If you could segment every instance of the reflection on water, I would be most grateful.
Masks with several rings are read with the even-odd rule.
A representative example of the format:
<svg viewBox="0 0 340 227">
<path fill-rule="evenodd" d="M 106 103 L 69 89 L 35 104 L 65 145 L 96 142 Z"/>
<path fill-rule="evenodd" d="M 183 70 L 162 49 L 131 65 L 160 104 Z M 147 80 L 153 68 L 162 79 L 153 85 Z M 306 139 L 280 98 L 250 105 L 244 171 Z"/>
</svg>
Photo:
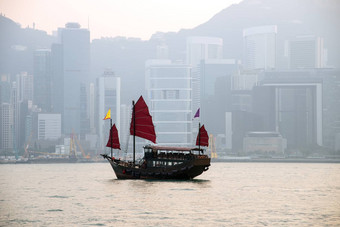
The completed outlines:
<svg viewBox="0 0 340 227">
<path fill-rule="evenodd" d="M 157 226 L 301 226 L 340 226 L 340 164 L 242 163 L 213 163 L 209 171 L 204 173 L 196 179 L 190 181 L 130 180 L 117 180 L 109 164 L 105 163 L 96 164 L 51 164 L 29 165 L 0 165 L 0 226 L 83 225 L 95 225 L 118 226 L 122 225 Z"/>
</svg>

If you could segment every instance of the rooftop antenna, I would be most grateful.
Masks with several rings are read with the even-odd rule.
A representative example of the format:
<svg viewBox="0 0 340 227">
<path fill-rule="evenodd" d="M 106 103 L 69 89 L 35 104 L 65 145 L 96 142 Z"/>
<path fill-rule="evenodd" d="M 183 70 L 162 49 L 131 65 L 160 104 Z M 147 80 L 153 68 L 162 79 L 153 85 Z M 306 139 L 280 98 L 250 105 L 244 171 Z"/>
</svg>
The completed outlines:
<svg viewBox="0 0 340 227">
<path fill-rule="evenodd" d="M 88 18 L 88 30 L 90 30 L 89 25 L 89 15 Z"/>
</svg>

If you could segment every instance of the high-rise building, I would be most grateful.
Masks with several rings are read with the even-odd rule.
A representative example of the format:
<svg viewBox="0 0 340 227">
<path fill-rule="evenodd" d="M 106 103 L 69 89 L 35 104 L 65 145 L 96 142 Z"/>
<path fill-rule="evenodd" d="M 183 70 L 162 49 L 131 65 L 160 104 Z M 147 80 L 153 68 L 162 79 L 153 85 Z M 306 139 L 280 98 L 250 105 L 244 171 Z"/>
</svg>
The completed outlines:
<svg viewBox="0 0 340 227">
<path fill-rule="evenodd" d="M 192 74 L 193 84 L 193 89 L 196 93 L 199 92 L 200 96 L 200 105 L 192 108 L 194 110 L 200 107 L 201 113 L 200 120 L 206 124 L 206 127 L 209 132 L 215 135 L 220 134 L 224 132 L 224 128 L 225 112 L 231 110 L 231 76 L 238 71 L 238 64 L 236 60 L 232 59 L 211 59 L 209 60 L 202 60 L 194 72 L 199 72 Z M 200 84 L 198 89 L 196 84 L 199 82 Z M 192 102 L 196 104 L 198 102 Z"/>
<path fill-rule="evenodd" d="M 90 130 L 91 133 L 95 133 L 95 101 L 95 87 L 94 83 L 90 83 L 89 96 L 89 108 Z"/>
<path fill-rule="evenodd" d="M 276 43 L 277 25 L 271 25 L 269 26 L 264 26 L 254 27 L 248 28 L 243 30 L 244 48 L 244 68 L 247 70 L 259 70 L 257 69 L 268 70 L 276 68 Z"/>
<path fill-rule="evenodd" d="M 212 123 L 207 120 L 213 118 L 208 110 L 212 105 L 216 107 L 217 106 L 216 89 L 217 84 L 219 80 L 221 86 L 225 85 L 224 89 L 226 92 L 227 84 L 226 77 L 229 77 L 231 72 L 236 68 L 235 60 L 231 59 L 223 59 L 223 39 L 216 37 L 191 37 L 187 38 L 186 56 L 188 65 L 192 67 L 191 73 L 192 83 L 192 110 L 195 111 L 200 107 L 200 121 L 207 123 L 207 130 L 211 133 L 217 134 L 219 130 L 215 127 L 211 125 L 211 131 L 208 125 Z M 198 131 L 198 124 L 195 120 L 194 122 L 192 130 L 194 137 Z M 224 121 L 224 109 L 225 105 L 220 103 L 218 108 L 222 107 L 221 116 L 221 121 Z M 218 122 L 215 117 L 213 122 Z M 224 124 L 218 124 L 221 126 Z"/>
<path fill-rule="evenodd" d="M 20 94 L 21 98 L 19 102 L 20 107 L 19 108 L 20 112 L 19 113 L 18 111 L 20 120 L 19 121 L 19 126 L 20 142 L 18 145 L 19 148 L 22 148 L 27 138 L 26 133 L 26 129 L 27 123 L 26 121 L 29 114 L 29 110 L 32 106 L 33 94 L 34 89 L 33 86 L 33 82 L 34 76 L 26 73 L 21 73 L 21 77 L 20 75 L 21 80 L 20 85 L 21 89 Z"/>
<path fill-rule="evenodd" d="M 10 103 L 11 88 L 11 84 L 9 78 L 10 78 L 9 75 L 1 75 L 0 78 L 0 104 L 3 103 Z"/>
<path fill-rule="evenodd" d="M 33 76 L 29 74 L 26 72 L 21 72 L 21 73 L 16 75 L 16 81 L 18 92 L 17 100 L 18 102 L 27 101 L 32 101 L 33 99 Z"/>
<path fill-rule="evenodd" d="M 64 102 L 64 78 L 63 55 L 63 51 L 62 44 L 52 44 L 51 49 L 51 112 L 55 113 L 59 113 L 62 114 L 62 122 L 63 122 Z M 63 131 L 63 123 L 62 124 L 62 133 Z"/>
<path fill-rule="evenodd" d="M 9 109 L 12 107 L 7 105 L 10 105 L 11 89 L 10 83 L 8 75 L 1 75 L 0 78 L 0 149 L 3 149 L 4 144 L 8 144 L 8 139 L 4 139 L 4 138 L 8 138 L 8 134 L 10 129 L 9 125 L 11 125 L 6 116 L 7 116 Z M 3 117 L 3 105 L 6 105 L 4 106 L 5 110 L 4 115 Z"/>
<path fill-rule="evenodd" d="M 222 38 L 212 37 L 188 37 L 187 40 L 186 54 L 187 56 L 187 64 L 193 67 L 197 65 L 203 60 L 222 59 L 223 57 L 223 42 Z"/>
<path fill-rule="evenodd" d="M 126 151 L 128 151 L 128 147 L 130 147 L 130 149 L 133 145 L 132 144 L 133 141 L 129 139 L 130 135 L 130 125 L 132 114 L 131 116 L 132 110 L 132 106 L 130 105 L 122 104 L 120 108 L 121 109 L 120 118 L 120 133 L 119 131 L 120 138 L 119 136 L 121 146 L 121 150 Z M 129 143 L 131 143 L 131 147 L 130 145 Z"/>
<path fill-rule="evenodd" d="M 299 71 L 281 72 L 266 72 L 265 78 L 261 82 L 259 87 L 254 90 L 253 101 L 253 112 L 260 117 L 258 122 L 262 122 L 262 129 L 266 131 L 278 131 L 283 137 L 287 139 L 287 144 L 289 149 L 296 149 L 310 145 L 323 145 L 323 92 L 322 79 L 306 71 L 304 72 Z"/>
<path fill-rule="evenodd" d="M 26 117 L 28 114 L 28 107 L 30 102 L 31 104 L 33 97 L 33 76 L 26 73 L 27 72 L 23 72 L 16 75 L 15 79 L 12 83 L 11 92 L 11 97 L 10 104 L 12 105 L 13 123 L 13 143 L 14 143 L 13 147 L 16 152 L 24 145 L 25 139 L 25 125 Z"/>
<path fill-rule="evenodd" d="M 97 122 L 98 127 L 97 129 L 97 133 L 99 136 L 99 147 L 103 149 L 106 145 L 110 130 L 110 124 L 109 120 L 104 121 L 103 118 L 105 117 L 108 110 L 111 109 L 111 118 L 114 125 L 115 123 L 118 130 L 118 133 L 120 133 L 120 107 L 121 93 L 120 89 L 121 89 L 120 77 L 116 76 L 111 70 L 106 70 L 104 74 L 97 79 Z"/>
<path fill-rule="evenodd" d="M 58 33 L 62 48 L 63 86 L 63 130 L 64 134 L 69 134 L 74 130 L 75 134 L 86 135 L 88 127 L 84 127 L 83 122 L 88 120 L 83 118 L 87 116 L 87 107 L 84 106 L 84 93 L 86 97 L 86 91 L 89 83 L 90 63 L 90 34 L 89 30 L 80 28 L 79 23 L 67 23 L 65 28 L 59 28 Z"/>
<path fill-rule="evenodd" d="M 174 64 L 169 60 L 148 60 L 146 63 L 146 87 L 150 113 L 153 117 L 153 121 L 155 126 L 155 130 L 157 135 L 157 144 L 163 145 L 184 146 L 188 146 L 192 145 L 192 99 L 191 76 L 190 71 L 191 67 L 185 64 Z"/>
<path fill-rule="evenodd" d="M 299 36 L 294 39 L 290 41 L 289 50 L 290 48 L 289 55 L 289 64 L 291 69 L 302 69 L 323 68 L 326 63 L 326 59 L 325 50 L 323 46 L 323 38 L 319 37 L 311 36 Z"/>
<path fill-rule="evenodd" d="M 1 106 L 0 111 L 1 109 L 1 115 L 0 113 L 1 118 L 0 123 L 1 123 L 0 132 L 0 149 L 6 150 L 7 149 L 13 149 L 13 112 L 12 105 L 11 105 L 8 103 L 2 103 Z"/>
<path fill-rule="evenodd" d="M 34 63 L 33 84 L 34 90 L 33 103 L 43 110 L 41 111 L 47 112 L 51 112 L 51 60 L 51 50 L 47 49 L 39 49 L 34 52 Z"/>
<path fill-rule="evenodd" d="M 59 114 L 44 113 L 40 113 L 39 115 L 38 113 L 38 139 L 41 140 L 56 140 L 60 138 L 61 136 L 61 115 Z"/>
</svg>

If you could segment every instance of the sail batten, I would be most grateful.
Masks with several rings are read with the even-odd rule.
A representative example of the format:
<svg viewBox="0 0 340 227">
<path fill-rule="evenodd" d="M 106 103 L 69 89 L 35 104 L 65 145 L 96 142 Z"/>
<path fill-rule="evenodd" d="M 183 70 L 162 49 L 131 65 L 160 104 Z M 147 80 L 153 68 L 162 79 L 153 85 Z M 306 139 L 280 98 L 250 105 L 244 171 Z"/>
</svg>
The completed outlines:
<svg viewBox="0 0 340 227">
<path fill-rule="evenodd" d="M 153 122 L 152 121 L 152 117 L 149 112 L 148 107 L 145 102 L 142 96 L 138 99 L 138 100 L 134 106 L 134 112 L 132 115 L 131 123 L 130 128 L 130 134 L 133 135 L 149 140 L 154 143 L 156 143 L 156 136 Z"/>
<path fill-rule="evenodd" d="M 106 147 L 110 147 L 114 149 L 119 149 L 120 151 L 120 144 L 118 135 L 118 131 L 115 125 L 115 124 L 111 127 L 110 132 L 110 134 Z"/>
</svg>

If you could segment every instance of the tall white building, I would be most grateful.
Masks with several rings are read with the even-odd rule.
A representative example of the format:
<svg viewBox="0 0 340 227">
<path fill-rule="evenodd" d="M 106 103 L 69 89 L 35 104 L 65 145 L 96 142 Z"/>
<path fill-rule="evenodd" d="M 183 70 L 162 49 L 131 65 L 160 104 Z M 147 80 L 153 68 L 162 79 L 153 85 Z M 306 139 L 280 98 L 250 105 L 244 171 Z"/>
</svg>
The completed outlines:
<svg viewBox="0 0 340 227">
<path fill-rule="evenodd" d="M 99 136 L 99 145 L 102 149 L 106 146 L 107 140 L 109 136 L 110 128 L 110 120 L 103 120 L 108 110 L 111 109 L 111 113 L 112 123 L 116 125 L 119 135 L 120 133 L 120 110 L 121 90 L 120 92 L 121 86 L 120 77 L 115 76 L 113 72 L 107 69 L 104 74 L 97 79 L 97 106 L 98 104 L 97 112 L 98 110 L 97 117 L 97 123 L 98 125 L 97 132 Z"/>
<path fill-rule="evenodd" d="M 132 114 L 132 106 L 130 105 L 122 104 L 120 108 L 120 129 L 119 133 L 120 137 L 119 137 L 121 148 L 121 150 L 126 151 L 130 151 L 128 150 L 129 146 L 130 148 L 133 146 L 130 146 L 130 141 L 132 144 L 132 140 L 130 140 L 130 125 Z"/>
<path fill-rule="evenodd" d="M 244 50 L 244 66 L 246 70 L 254 70 L 259 69 L 268 70 L 276 68 L 276 43 L 277 25 L 271 25 L 269 26 L 264 26 L 254 27 L 248 28 L 243 30 Z"/>
<path fill-rule="evenodd" d="M 25 125 L 26 117 L 28 113 L 28 109 L 29 103 L 31 103 L 33 99 L 33 76 L 28 74 L 27 72 L 22 72 L 16 75 L 16 81 L 12 87 L 12 102 L 13 108 L 14 120 L 15 150 L 23 146 L 25 141 Z"/>
<path fill-rule="evenodd" d="M 39 113 L 38 116 L 38 139 L 43 140 L 56 140 L 60 138 L 61 136 L 61 114 L 43 113 Z"/>
<path fill-rule="evenodd" d="M 157 137 L 157 144 L 163 145 L 180 146 L 191 146 L 192 136 L 192 95 L 190 67 L 185 64 L 174 64 L 169 60 L 148 60 L 146 63 L 146 88 L 150 112 L 153 117 L 153 120 Z"/>
<path fill-rule="evenodd" d="M 220 73 L 216 73 L 207 75 L 205 73 L 205 66 L 211 63 L 215 65 L 222 65 L 225 63 L 225 59 L 223 59 L 223 39 L 218 37 L 212 37 L 196 36 L 194 37 L 188 37 L 186 44 L 186 56 L 187 64 L 192 67 L 191 73 L 192 83 L 192 110 L 195 111 L 199 108 L 202 108 L 203 101 L 202 99 L 206 86 L 213 87 L 215 80 L 214 75 L 220 75 Z M 193 134 L 196 135 L 198 131 L 198 122 L 194 121 L 192 128 Z M 208 81 L 210 83 L 205 83 Z M 201 115 L 202 117 L 202 110 Z"/>
<path fill-rule="evenodd" d="M 30 100 L 31 102 L 33 99 L 33 76 L 28 74 L 27 72 L 22 72 L 19 74 L 17 74 L 16 79 L 17 85 L 19 90 L 18 91 L 17 101 L 19 102 L 26 101 Z"/>
<path fill-rule="evenodd" d="M 95 117 L 95 87 L 94 83 L 90 83 L 89 96 L 89 113 L 90 127 L 90 131 L 91 133 L 95 133 L 95 122 L 96 124 Z"/>
<path fill-rule="evenodd" d="M 222 38 L 212 37 L 188 37 L 186 46 L 187 45 L 186 49 L 187 55 L 187 64 L 193 67 L 197 66 L 201 61 L 202 60 L 222 59 L 223 57 L 223 42 Z"/>
</svg>

